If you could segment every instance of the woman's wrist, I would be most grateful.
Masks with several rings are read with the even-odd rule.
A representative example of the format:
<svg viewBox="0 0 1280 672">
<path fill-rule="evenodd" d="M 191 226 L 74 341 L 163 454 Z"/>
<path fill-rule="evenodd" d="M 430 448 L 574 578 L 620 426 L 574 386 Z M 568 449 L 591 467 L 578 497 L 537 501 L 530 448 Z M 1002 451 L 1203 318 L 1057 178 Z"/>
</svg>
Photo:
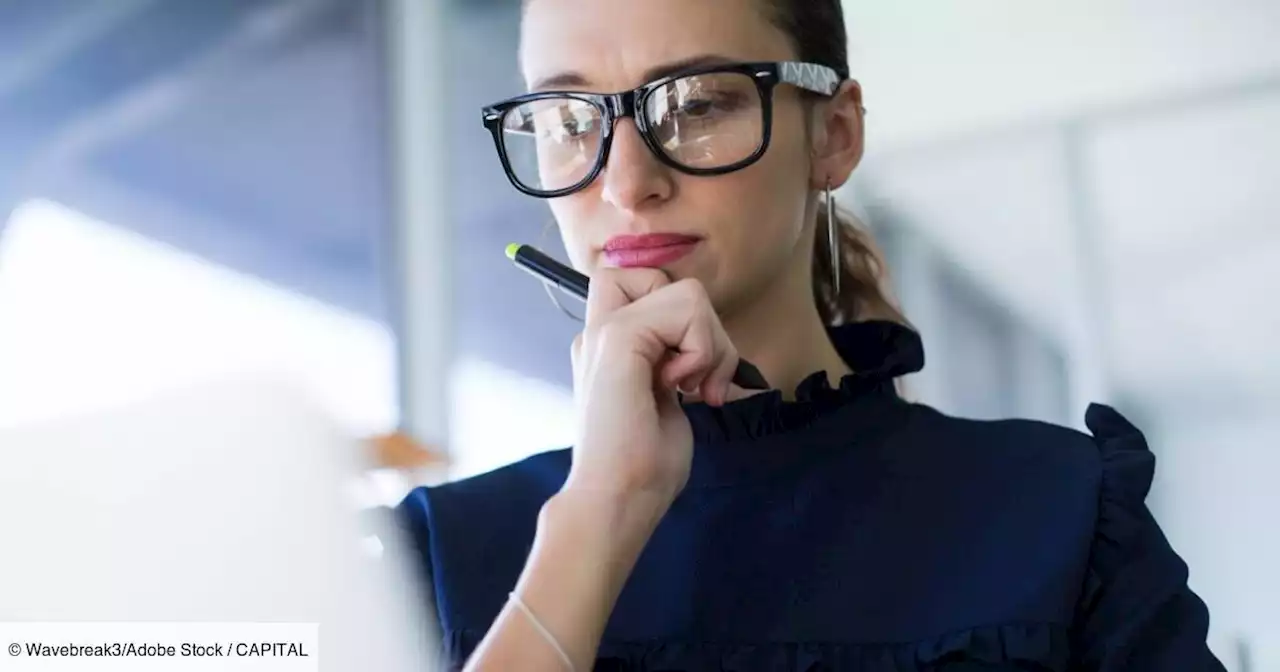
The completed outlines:
<svg viewBox="0 0 1280 672">
<path fill-rule="evenodd" d="M 538 520 L 538 538 L 550 544 L 557 544 L 559 539 L 577 549 L 582 562 L 590 561 L 610 570 L 609 579 L 621 583 L 625 581 L 638 557 L 670 505 L 670 499 L 654 493 L 622 493 L 602 490 L 568 487 L 552 496 L 543 506 Z"/>
<path fill-rule="evenodd" d="M 544 504 L 539 516 L 535 541 L 524 570 L 514 590 L 528 617 L 536 619 L 538 632 L 551 639 L 582 669 L 588 669 L 615 603 L 649 537 L 669 505 L 660 498 L 641 496 L 637 497 L 569 488 L 558 493 Z"/>
<path fill-rule="evenodd" d="M 556 584 L 563 593 L 583 596 L 597 602 L 591 608 L 603 610 L 606 618 L 667 506 L 661 500 L 594 491 L 566 489 L 551 497 L 540 512 L 536 537 L 519 589 Z"/>
</svg>

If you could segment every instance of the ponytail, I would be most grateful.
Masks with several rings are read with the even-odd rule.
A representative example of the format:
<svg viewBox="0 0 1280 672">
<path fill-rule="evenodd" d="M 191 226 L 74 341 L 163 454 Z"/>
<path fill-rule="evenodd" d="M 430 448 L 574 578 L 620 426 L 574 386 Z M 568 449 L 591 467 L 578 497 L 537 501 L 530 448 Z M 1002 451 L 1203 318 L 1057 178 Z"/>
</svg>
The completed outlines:
<svg viewBox="0 0 1280 672">
<path fill-rule="evenodd" d="M 872 235 L 857 218 L 837 208 L 834 219 L 840 251 L 840 292 L 836 294 L 832 276 L 829 236 L 826 230 L 828 202 L 819 198 L 813 265 L 813 285 L 816 303 L 825 323 L 832 326 L 852 322 L 875 320 L 885 320 L 911 326 L 890 291 L 887 264 Z"/>
<path fill-rule="evenodd" d="M 835 296 L 826 227 L 826 204 L 819 201 L 813 269 L 813 284 L 816 302 L 827 325 L 870 320 L 887 320 L 910 326 L 889 291 L 886 264 L 871 235 L 855 217 L 837 212 L 838 234 L 841 256 L 840 294 Z M 767 17 L 790 38 L 799 60 L 829 66 L 844 80 L 850 77 L 848 50 L 849 40 L 841 0 L 767 0 L 763 5 Z"/>
</svg>

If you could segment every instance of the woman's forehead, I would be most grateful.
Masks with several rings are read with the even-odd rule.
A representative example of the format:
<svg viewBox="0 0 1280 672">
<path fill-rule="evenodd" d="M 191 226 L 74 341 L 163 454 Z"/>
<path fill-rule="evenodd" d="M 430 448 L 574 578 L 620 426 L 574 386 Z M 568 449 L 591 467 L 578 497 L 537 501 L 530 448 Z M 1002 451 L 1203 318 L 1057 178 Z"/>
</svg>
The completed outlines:
<svg viewBox="0 0 1280 672">
<path fill-rule="evenodd" d="M 527 0 L 522 26 L 521 67 L 530 89 L 545 88 L 538 83 L 552 81 L 560 88 L 581 88 L 606 91 L 623 90 L 649 81 L 648 75 L 668 65 L 702 57 L 732 60 L 783 60 L 792 57 L 788 39 L 768 20 L 762 10 L 766 0 Z"/>
</svg>

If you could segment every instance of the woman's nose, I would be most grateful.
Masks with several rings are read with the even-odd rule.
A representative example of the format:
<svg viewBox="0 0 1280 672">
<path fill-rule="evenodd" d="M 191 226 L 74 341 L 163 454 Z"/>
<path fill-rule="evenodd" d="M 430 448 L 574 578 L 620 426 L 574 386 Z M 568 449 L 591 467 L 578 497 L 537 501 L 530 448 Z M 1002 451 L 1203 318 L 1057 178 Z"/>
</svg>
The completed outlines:
<svg viewBox="0 0 1280 672">
<path fill-rule="evenodd" d="M 634 211 L 669 199 L 675 189 L 670 170 L 657 159 L 646 144 L 633 120 L 623 118 L 616 125 L 608 158 L 601 177 L 603 185 L 602 198 L 621 210 Z"/>
</svg>

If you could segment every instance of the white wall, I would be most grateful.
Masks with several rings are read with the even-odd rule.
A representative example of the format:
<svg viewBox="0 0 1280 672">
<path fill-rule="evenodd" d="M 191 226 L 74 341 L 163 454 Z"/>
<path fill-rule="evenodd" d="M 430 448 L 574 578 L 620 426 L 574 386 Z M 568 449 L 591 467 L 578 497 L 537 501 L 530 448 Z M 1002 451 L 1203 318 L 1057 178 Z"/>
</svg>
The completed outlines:
<svg viewBox="0 0 1280 672">
<path fill-rule="evenodd" d="M 1211 640 L 1225 663 L 1234 664 L 1236 639 L 1244 638 L 1252 650 L 1253 670 L 1280 670 L 1280 498 L 1276 495 L 1280 461 L 1280 413 L 1275 412 L 1280 400 L 1267 409 L 1203 412 L 1190 409 L 1157 417 L 1147 435 L 1157 456 L 1157 477 L 1150 501 L 1171 542 L 1190 565 L 1192 587 L 1208 602 L 1211 615 Z"/>
<path fill-rule="evenodd" d="M 898 148 L 979 129 L 1055 119 L 1103 107 L 1169 96 L 1191 96 L 1203 90 L 1273 77 L 1280 68 L 1280 40 L 1276 40 L 1276 26 L 1280 24 L 1280 4 L 1271 0 L 1123 0 L 1005 0 L 858 2 L 844 2 L 850 35 L 853 75 L 864 83 L 873 150 Z"/>
<path fill-rule="evenodd" d="M 371 434 L 390 430 L 397 424 L 395 340 L 383 325 L 232 271 L 48 201 L 29 201 L 14 211 L 0 245 L 0 426 L 20 425 L 124 405 L 164 392 L 224 379 L 278 377 L 297 383 L 355 434 Z"/>
</svg>

